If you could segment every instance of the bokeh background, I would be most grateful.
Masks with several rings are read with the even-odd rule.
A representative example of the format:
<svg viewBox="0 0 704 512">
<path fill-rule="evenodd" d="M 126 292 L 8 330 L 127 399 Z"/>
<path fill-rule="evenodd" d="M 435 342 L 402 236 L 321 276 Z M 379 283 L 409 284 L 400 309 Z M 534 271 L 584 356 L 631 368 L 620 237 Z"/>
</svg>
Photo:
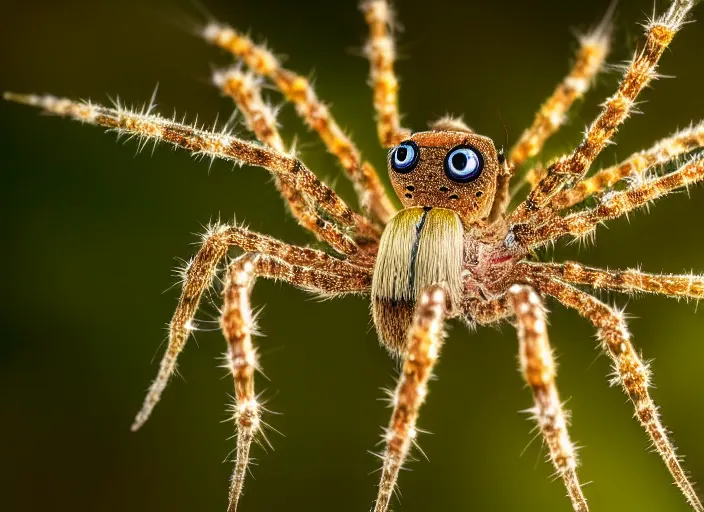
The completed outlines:
<svg viewBox="0 0 704 512">
<path fill-rule="evenodd" d="M 190 258 L 203 225 L 217 217 L 247 221 L 252 228 L 301 245 L 312 241 L 287 215 L 265 171 L 215 162 L 212 167 L 164 147 L 135 156 L 135 143 L 117 144 L 113 135 L 0 101 L 0 133 L 2 233 L 0 315 L 0 510 L 224 511 L 234 427 L 225 419 L 231 384 L 218 359 L 225 346 L 215 328 L 215 306 L 206 306 L 199 316 L 202 329 L 188 345 L 179 365 L 182 378 L 174 379 L 150 422 L 136 435 L 128 427 L 156 370 L 166 324 L 177 301 L 173 257 Z M 257 340 L 267 378 L 257 378 L 272 413 L 265 419 L 282 434 L 268 433 L 275 450 L 254 449 L 257 463 L 245 489 L 242 511 L 368 511 L 376 491 L 378 460 L 370 455 L 389 416 L 380 388 L 393 386 L 397 367 L 375 340 L 365 299 L 351 298 L 321 303 L 288 287 L 261 281 L 253 292 L 266 336 Z M 186 113 L 207 124 L 230 116 L 234 107 L 209 84 L 210 69 L 228 64 L 230 59 L 188 33 L 204 17 L 191 2 L 141 1 L 5 1 L 0 22 L 0 89 L 41 92 L 106 101 L 108 94 L 139 104 L 149 98 L 157 82 L 159 111 Z M 503 144 L 502 116 L 513 142 L 566 70 L 576 45 L 574 33 L 598 22 L 609 2 L 398 0 L 402 32 L 399 42 L 402 110 L 416 131 L 446 112 L 463 113 L 470 126 Z M 567 502 L 524 413 L 532 401 L 516 369 L 516 340 L 510 326 L 471 333 L 454 325 L 420 420 L 422 446 L 430 461 L 413 462 L 401 476 L 400 511 L 567 511 Z M 559 386 L 573 413 L 572 437 L 583 446 L 581 478 L 594 511 L 684 511 L 688 508 L 635 420 L 622 392 L 608 387 L 609 361 L 598 353 L 592 329 L 574 314 L 552 304 L 551 335 L 560 363 Z M 359 55 L 366 31 L 355 1 L 207 0 L 207 9 L 285 54 L 290 68 L 315 74 L 319 95 L 332 102 L 334 113 L 380 170 L 386 155 L 376 144 L 366 63 Z M 689 304 L 655 298 L 603 297 L 628 308 L 636 343 L 654 363 L 657 401 L 694 478 L 704 483 L 704 312 Z M 556 255 L 614 268 L 639 265 L 652 272 L 704 271 L 704 189 L 699 187 L 658 202 L 649 215 L 642 212 L 599 229 L 596 247 L 561 247 Z M 664 57 L 661 72 L 678 78 L 662 80 L 642 96 L 644 116 L 634 116 L 599 162 L 607 165 L 704 116 L 702 52 L 704 31 L 698 23 L 687 26 Z M 297 139 L 304 160 L 352 203 L 351 188 L 319 141 L 304 129 L 289 105 L 280 117 L 287 140 Z M 551 158 L 573 145 L 619 77 L 613 71 L 601 77 L 593 94 L 575 109 L 569 127 L 549 143 Z M 627 59 L 640 39 L 640 23 L 652 9 L 652 1 L 619 4 L 612 64 Z"/>
</svg>

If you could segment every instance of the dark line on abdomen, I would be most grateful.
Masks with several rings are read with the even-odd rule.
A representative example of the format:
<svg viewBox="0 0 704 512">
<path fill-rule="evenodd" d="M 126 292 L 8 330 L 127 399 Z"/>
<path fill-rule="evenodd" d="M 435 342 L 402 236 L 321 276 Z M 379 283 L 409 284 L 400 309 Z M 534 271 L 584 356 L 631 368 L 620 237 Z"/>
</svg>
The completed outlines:
<svg viewBox="0 0 704 512">
<path fill-rule="evenodd" d="M 410 263 L 410 269 L 408 287 L 412 294 L 412 296 L 415 295 L 414 285 L 416 270 L 416 263 L 418 252 L 421 232 L 425 223 L 427 215 L 430 210 L 424 208 L 422 216 L 416 226 L 416 236 L 412 247 Z"/>
</svg>

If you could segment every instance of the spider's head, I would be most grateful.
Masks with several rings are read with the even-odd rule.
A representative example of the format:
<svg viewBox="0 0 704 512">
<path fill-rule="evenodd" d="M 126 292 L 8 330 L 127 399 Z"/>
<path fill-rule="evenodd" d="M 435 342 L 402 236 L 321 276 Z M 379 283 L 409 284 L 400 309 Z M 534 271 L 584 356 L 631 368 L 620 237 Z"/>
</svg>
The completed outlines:
<svg viewBox="0 0 704 512">
<path fill-rule="evenodd" d="M 488 217 L 494 200 L 497 178 L 501 167 L 499 156 L 492 140 L 469 131 L 437 130 L 416 133 L 390 151 L 388 159 L 389 171 L 393 188 L 405 207 L 439 207 L 456 211 L 465 223 L 469 224 Z"/>
</svg>

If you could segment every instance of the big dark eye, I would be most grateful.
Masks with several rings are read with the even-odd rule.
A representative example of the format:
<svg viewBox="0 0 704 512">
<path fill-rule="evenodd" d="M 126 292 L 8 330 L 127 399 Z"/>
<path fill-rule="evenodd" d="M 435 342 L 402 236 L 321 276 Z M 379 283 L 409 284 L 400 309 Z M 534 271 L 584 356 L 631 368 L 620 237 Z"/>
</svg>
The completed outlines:
<svg viewBox="0 0 704 512">
<path fill-rule="evenodd" d="M 411 172 L 415 167 L 418 161 L 419 153 L 417 145 L 412 140 L 401 144 L 392 150 L 390 157 L 391 166 L 396 172 L 403 173 Z"/>
<path fill-rule="evenodd" d="M 453 181 L 462 183 L 473 181 L 479 177 L 484 165 L 483 157 L 479 151 L 469 146 L 458 146 L 449 152 L 445 160 L 444 165 L 446 175 Z"/>
</svg>

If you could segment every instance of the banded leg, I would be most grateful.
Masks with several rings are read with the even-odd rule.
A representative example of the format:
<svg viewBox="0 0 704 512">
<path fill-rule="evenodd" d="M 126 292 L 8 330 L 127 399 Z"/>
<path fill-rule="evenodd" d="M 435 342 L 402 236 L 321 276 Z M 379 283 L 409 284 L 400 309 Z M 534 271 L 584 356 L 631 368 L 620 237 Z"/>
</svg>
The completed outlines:
<svg viewBox="0 0 704 512">
<path fill-rule="evenodd" d="M 335 121 L 328 109 L 318 98 L 307 79 L 282 67 L 274 55 L 265 48 L 255 45 L 249 38 L 230 27 L 211 22 L 204 28 L 202 35 L 206 41 L 230 53 L 235 57 L 244 61 L 256 74 L 269 78 L 290 102 L 294 104 L 299 114 L 310 128 L 318 133 L 330 153 L 337 157 L 354 186 L 363 208 L 370 211 L 385 224 L 396 211 L 371 163 L 363 162 L 358 149 Z"/>
<path fill-rule="evenodd" d="M 579 237 L 588 235 L 593 232 L 600 223 L 620 217 L 647 205 L 654 200 L 680 188 L 687 187 L 704 180 L 704 157 L 700 156 L 671 173 L 648 181 L 632 188 L 621 192 L 614 192 L 604 197 L 600 205 L 592 209 L 582 211 L 563 217 L 553 214 L 548 210 L 542 210 L 548 214 L 539 225 L 525 224 L 520 224 L 512 226 L 512 233 L 520 247 L 533 248 L 557 240 L 564 236 L 570 236 Z"/>
<path fill-rule="evenodd" d="M 137 430 L 144 424 L 151 414 L 176 367 L 177 358 L 183 349 L 191 331 L 195 330 L 193 319 L 198 309 L 202 295 L 211 284 L 218 265 L 230 247 L 235 246 L 247 252 L 256 252 L 275 256 L 288 263 L 318 270 L 345 277 L 353 284 L 361 279 L 371 279 L 369 269 L 357 267 L 316 250 L 288 245 L 270 237 L 251 232 L 243 228 L 218 225 L 209 230 L 204 237 L 202 245 L 195 257 L 190 261 L 183 274 L 183 286 L 181 296 L 169 327 L 168 345 L 160 364 L 157 376 L 150 388 L 142 406 L 133 423 L 132 430 Z"/>
<path fill-rule="evenodd" d="M 319 180 L 301 161 L 293 156 L 250 142 L 236 138 L 228 134 L 200 129 L 171 120 L 150 113 L 151 107 L 142 113 L 120 108 L 109 108 L 94 104 L 47 96 L 24 95 L 4 93 L 5 99 L 41 108 L 46 112 L 94 125 L 101 126 L 148 141 L 158 142 L 163 141 L 196 154 L 264 168 L 297 190 L 313 198 L 316 204 L 342 225 L 354 228 L 359 235 L 377 239 L 380 235 L 379 228 L 347 206 L 333 190 Z"/>
<path fill-rule="evenodd" d="M 548 339 L 544 307 L 538 295 L 529 286 L 515 285 L 510 288 L 508 295 L 516 316 L 519 341 L 519 358 L 521 370 L 525 380 L 532 389 L 535 401 L 534 416 L 548 447 L 551 461 L 566 487 L 575 512 L 588 512 L 588 506 L 579 481 L 576 470 L 578 464 L 575 449 L 570 439 L 568 431 L 567 418 L 562 406 L 555 383 L 556 371 L 551 348 Z"/>
<path fill-rule="evenodd" d="M 695 126 L 677 133 L 658 142 L 650 149 L 636 153 L 617 165 L 600 170 L 592 176 L 577 183 L 574 187 L 561 191 L 552 199 L 551 207 L 556 210 L 566 209 L 582 202 L 589 197 L 597 193 L 607 190 L 621 180 L 631 178 L 640 179 L 649 168 L 665 164 L 673 159 L 704 146 L 704 121 Z"/>
<path fill-rule="evenodd" d="M 383 457 L 382 473 L 374 512 L 386 512 L 398 478 L 398 474 L 407 457 L 416 435 L 416 424 L 420 408 L 424 402 L 427 394 L 427 384 L 437 360 L 443 342 L 444 334 L 443 328 L 448 298 L 443 288 L 433 285 L 423 292 L 418 302 L 413 321 L 408 333 L 407 344 L 403 357 L 403 364 L 393 401 L 394 407 L 390 424 L 385 433 L 386 448 Z"/>
<path fill-rule="evenodd" d="M 223 333 L 228 344 L 227 360 L 234 379 L 235 391 L 235 418 L 237 433 L 236 459 L 230 488 L 228 512 L 235 512 L 241 495 L 248 466 L 251 445 L 260 428 L 261 423 L 259 406 L 254 390 L 254 373 L 257 368 L 256 352 L 252 344 L 253 317 L 250 305 L 250 294 L 256 278 L 260 277 L 281 280 L 298 287 L 324 294 L 336 294 L 366 292 L 371 282 L 361 274 L 355 277 L 341 275 L 327 271 L 294 265 L 268 255 L 249 253 L 238 258 L 228 267 L 225 281 L 223 309 L 220 321 Z"/>
<path fill-rule="evenodd" d="M 575 310 L 594 325 L 604 350 L 613 362 L 617 379 L 635 407 L 636 417 L 648 434 L 656 450 L 665 463 L 675 482 L 695 512 L 704 512 L 704 507 L 682 467 L 673 445 L 669 439 L 666 428 L 662 425 L 657 408 L 649 394 L 650 372 L 648 367 L 637 354 L 631 342 L 631 336 L 621 313 L 613 310 L 595 298 L 575 288 L 555 280 L 546 279 L 538 281 L 540 291 L 555 298 L 565 306 Z"/>
<path fill-rule="evenodd" d="M 410 136 L 410 131 L 401 127 L 398 100 L 399 83 L 394 72 L 395 48 L 392 32 L 393 20 L 393 14 L 387 0 L 367 0 L 362 3 L 361 7 L 370 31 L 369 40 L 365 48 L 365 52 L 370 62 L 371 70 L 371 78 L 374 94 L 374 105 L 377 115 L 377 127 L 378 135 L 381 145 L 386 148 L 394 147 Z"/>
<path fill-rule="evenodd" d="M 248 128 L 253 132 L 262 143 L 281 153 L 287 153 L 276 125 L 276 118 L 273 110 L 262 101 L 260 87 L 255 77 L 250 73 L 244 73 L 238 69 L 234 68 L 225 72 L 216 72 L 213 77 L 214 82 L 224 93 L 232 98 L 243 115 Z M 287 203 L 293 215 L 301 226 L 313 233 L 319 239 L 326 242 L 341 254 L 352 256 L 359 252 L 359 246 L 346 234 L 318 214 L 313 206 L 309 204 L 307 198 L 292 186 L 275 177 L 275 183 L 281 194 Z"/>
<path fill-rule="evenodd" d="M 579 38 L 580 46 L 575 57 L 575 61 L 569 73 L 540 108 L 533 121 L 532 125 L 522 133 L 518 141 L 511 150 L 509 154 L 509 160 L 519 169 L 526 160 L 538 154 L 542 149 L 545 143 L 565 122 L 567 113 L 575 101 L 583 97 L 589 89 L 597 75 L 602 69 L 610 48 L 610 40 L 612 31 L 613 13 L 616 3 L 614 2 L 608 10 L 603 20 L 589 33 Z M 535 174 L 531 170 L 524 179 L 534 187 L 537 183 Z"/>
<path fill-rule="evenodd" d="M 638 270 L 632 269 L 612 271 L 589 267 L 576 262 L 567 262 L 563 263 L 525 263 L 537 276 L 553 278 L 566 283 L 589 286 L 595 289 L 605 289 L 629 294 L 640 293 L 648 293 L 672 297 L 699 300 L 704 299 L 704 276 L 686 275 L 659 275 L 644 273 Z"/>
<path fill-rule="evenodd" d="M 661 56 L 683 24 L 689 12 L 699 0 L 671 0 L 670 8 L 664 15 L 648 24 L 645 45 L 635 55 L 627 69 L 616 93 L 604 103 L 601 113 L 587 131 L 582 142 L 571 154 L 560 159 L 549 168 L 548 174 L 531 192 L 526 200 L 520 204 L 512 216 L 514 222 L 524 222 L 538 210 L 548 206 L 553 196 L 569 181 L 582 179 L 593 162 L 612 138 L 620 126 L 632 112 L 639 93 L 657 76 L 656 69 Z"/>
</svg>

